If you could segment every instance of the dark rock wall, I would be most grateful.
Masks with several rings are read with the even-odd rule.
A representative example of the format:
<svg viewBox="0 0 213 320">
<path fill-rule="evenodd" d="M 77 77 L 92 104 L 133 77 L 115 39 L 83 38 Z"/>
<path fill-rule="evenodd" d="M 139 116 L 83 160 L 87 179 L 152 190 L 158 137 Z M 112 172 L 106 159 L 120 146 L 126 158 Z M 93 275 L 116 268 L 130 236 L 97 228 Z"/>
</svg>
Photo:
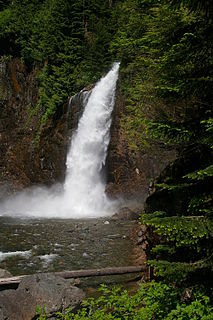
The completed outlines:
<svg viewBox="0 0 213 320">
<path fill-rule="evenodd" d="M 44 127 L 38 127 L 38 119 L 42 115 L 38 112 L 33 116 L 38 98 L 38 84 L 36 78 L 36 72 L 34 69 L 29 72 L 19 59 L 14 59 L 8 63 L 0 59 L 0 173 L 1 193 L 8 188 L 8 192 L 35 184 L 51 184 L 57 181 L 62 181 L 64 177 L 67 143 L 66 133 L 67 129 L 66 120 L 66 108 L 63 108 L 56 113 L 55 119 L 49 120 Z M 36 132 L 40 132 L 40 138 L 36 146 Z"/>
<path fill-rule="evenodd" d="M 166 148 L 159 144 L 154 144 L 142 152 L 141 150 L 136 151 L 129 148 L 121 122 L 122 114 L 125 113 L 125 107 L 121 92 L 118 85 L 114 114 L 111 132 L 111 138 L 107 160 L 108 182 L 106 190 L 109 195 L 113 197 L 122 196 L 128 199 L 135 198 L 142 202 L 145 200 L 149 192 L 150 182 L 156 179 L 169 163 L 173 162 L 176 157 L 176 153 L 175 150 Z"/>
</svg>

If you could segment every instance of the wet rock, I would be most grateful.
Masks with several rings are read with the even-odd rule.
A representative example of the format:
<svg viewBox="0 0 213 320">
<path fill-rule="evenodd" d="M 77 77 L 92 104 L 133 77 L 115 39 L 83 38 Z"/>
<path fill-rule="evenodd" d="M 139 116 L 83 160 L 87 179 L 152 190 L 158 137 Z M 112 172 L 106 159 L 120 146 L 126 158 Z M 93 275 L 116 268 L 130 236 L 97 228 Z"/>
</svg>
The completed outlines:
<svg viewBox="0 0 213 320">
<path fill-rule="evenodd" d="M 143 234 L 142 230 L 139 230 L 138 233 L 138 237 L 141 237 Z"/>
<path fill-rule="evenodd" d="M 137 243 L 138 245 L 142 243 L 143 242 L 143 238 L 141 237 L 139 237 L 137 241 Z"/>
<path fill-rule="evenodd" d="M 146 249 L 148 245 L 148 243 L 147 242 L 143 242 L 141 246 L 142 249 L 145 250 L 146 250 Z"/>
<path fill-rule="evenodd" d="M 117 221 L 125 221 L 129 220 L 130 221 L 137 220 L 138 216 L 138 213 L 134 211 L 133 212 L 130 208 L 126 207 L 124 207 L 120 209 L 118 213 L 116 213 L 112 216 L 110 220 Z"/>
<path fill-rule="evenodd" d="M 8 290 L 0 293 L 0 320 L 21 320 L 25 319 L 28 320 L 35 319 L 36 313 L 36 306 L 44 307 L 50 318 L 54 316 L 57 311 L 64 311 L 67 307 L 76 308 L 80 304 L 85 295 L 83 291 L 80 289 L 71 285 L 70 282 L 60 277 L 55 276 L 51 274 L 39 274 L 41 275 L 26 276 L 21 282 L 17 290 Z"/>
<path fill-rule="evenodd" d="M 73 278 L 72 279 L 68 279 L 65 281 L 67 281 L 71 284 L 69 285 L 76 286 L 77 286 L 81 284 L 81 282 L 80 278 Z"/>
<path fill-rule="evenodd" d="M 1 269 L 0 267 L 0 278 L 7 278 L 12 277 L 12 274 L 8 271 L 4 269 Z"/>
<path fill-rule="evenodd" d="M 85 252 L 81 255 L 85 258 L 89 258 L 90 256 Z"/>
<path fill-rule="evenodd" d="M 116 96 L 111 129 L 111 138 L 108 150 L 108 153 L 106 161 L 108 174 L 106 192 L 110 198 L 115 198 L 122 196 L 126 199 L 137 198 L 142 204 L 147 199 L 151 179 L 155 180 L 167 166 L 175 160 L 176 156 L 176 151 L 170 147 L 164 146 L 158 141 L 150 143 L 148 147 L 143 146 L 143 148 L 132 148 L 128 142 L 128 133 L 125 129 L 123 124 L 124 116 L 126 112 L 126 105 L 124 96 L 120 88 L 120 82 L 118 81 Z M 152 117 L 152 108 L 146 114 L 147 118 Z"/>
<path fill-rule="evenodd" d="M 6 195 L 34 184 L 45 184 L 50 185 L 56 182 L 63 182 L 66 168 L 66 157 L 68 141 L 68 137 L 72 134 L 72 128 L 68 128 L 67 122 L 68 112 L 68 102 L 64 101 L 64 105 L 57 109 L 53 118 L 49 119 L 45 125 L 41 125 L 39 129 L 39 140 L 35 143 L 36 132 L 38 131 L 38 125 L 42 115 L 41 109 L 35 115 L 34 111 L 38 101 L 38 83 L 36 77 L 36 72 L 33 68 L 29 71 L 21 61 L 17 57 L 8 62 L 4 62 L 0 57 L 0 155 L 1 153 L 0 162 L 0 198 L 5 186 L 12 186 L 6 191 Z M 78 116 L 78 112 L 75 108 L 68 113 L 74 121 Z"/>
<path fill-rule="evenodd" d="M 88 87 L 75 94 L 71 99 L 70 97 L 68 109 L 69 107 L 68 114 L 68 125 L 69 129 L 74 130 L 77 128 L 79 120 L 83 113 L 84 109 L 85 103 L 88 99 L 90 95 L 92 87 Z"/>
<path fill-rule="evenodd" d="M 147 231 L 147 226 L 145 225 L 141 225 L 140 230 L 144 233 L 148 232 Z"/>
</svg>

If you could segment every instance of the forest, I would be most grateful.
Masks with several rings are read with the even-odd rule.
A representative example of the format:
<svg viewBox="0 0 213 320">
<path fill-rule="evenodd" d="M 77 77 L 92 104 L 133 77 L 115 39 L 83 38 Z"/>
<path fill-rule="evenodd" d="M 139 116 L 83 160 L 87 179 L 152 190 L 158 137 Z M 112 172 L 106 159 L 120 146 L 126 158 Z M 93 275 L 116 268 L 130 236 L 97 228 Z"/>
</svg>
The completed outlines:
<svg viewBox="0 0 213 320">
<path fill-rule="evenodd" d="M 148 226 L 150 237 L 147 264 L 153 269 L 153 281 L 143 284 L 136 294 L 130 296 L 127 291 L 119 288 L 110 289 L 103 285 L 100 289 L 102 295 L 97 299 L 90 299 L 84 302 L 83 307 L 75 314 L 71 311 L 58 315 L 58 319 L 137 319 L 170 319 L 207 320 L 213 319 L 213 190 L 213 91 L 212 87 L 213 75 L 213 2 L 209 0 L 104 0 L 1 0 L 0 5 L 0 53 L 2 58 L 8 61 L 14 57 L 20 57 L 29 70 L 35 67 L 39 86 L 39 98 L 36 106 L 32 112 L 40 115 L 38 121 L 44 125 L 63 105 L 65 100 L 88 85 L 95 83 L 114 61 L 121 61 L 119 81 L 126 108 L 121 120 L 128 146 L 133 150 L 148 150 L 157 142 L 168 147 L 175 148 L 178 154 L 177 160 L 163 172 L 155 182 L 155 192 L 148 197 L 144 210 L 141 214 L 139 222 Z M 47 315 L 41 308 L 39 319 L 46 319 Z"/>
</svg>

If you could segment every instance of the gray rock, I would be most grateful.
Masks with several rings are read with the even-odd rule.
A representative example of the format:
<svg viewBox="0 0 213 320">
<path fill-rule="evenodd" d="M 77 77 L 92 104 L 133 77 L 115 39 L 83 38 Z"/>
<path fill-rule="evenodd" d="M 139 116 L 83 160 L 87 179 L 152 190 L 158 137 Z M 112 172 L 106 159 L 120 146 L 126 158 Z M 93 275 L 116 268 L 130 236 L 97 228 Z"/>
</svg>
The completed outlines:
<svg viewBox="0 0 213 320">
<path fill-rule="evenodd" d="M 142 237 L 143 233 L 142 230 L 139 230 L 138 233 L 138 237 Z"/>
<path fill-rule="evenodd" d="M 0 267 L 0 278 L 7 278 L 12 277 L 12 274 L 8 271 L 4 269 L 1 269 Z"/>
<path fill-rule="evenodd" d="M 137 243 L 138 245 L 142 243 L 143 239 L 142 237 L 138 237 Z"/>
<path fill-rule="evenodd" d="M 89 258 L 90 256 L 85 252 L 81 255 L 85 258 Z"/>
<path fill-rule="evenodd" d="M 118 212 L 119 213 L 116 213 L 112 216 L 110 220 L 117 221 L 115 220 L 120 221 L 133 221 L 138 219 L 138 213 L 134 211 L 133 212 L 130 208 L 126 207 L 121 208 Z"/>
<path fill-rule="evenodd" d="M 30 320 L 35 318 L 36 314 L 36 307 L 39 306 L 43 307 L 50 317 L 53 317 L 57 311 L 64 311 L 67 307 L 75 308 L 79 305 L 85 296 L 84 292 L 80 289 L 71 285 L 70 282 L 60 277 L 49 274 L 41 274 L 24 277 L 17 290 L 9 290 L 0 292 L 0 320 Z"/>
</svg>

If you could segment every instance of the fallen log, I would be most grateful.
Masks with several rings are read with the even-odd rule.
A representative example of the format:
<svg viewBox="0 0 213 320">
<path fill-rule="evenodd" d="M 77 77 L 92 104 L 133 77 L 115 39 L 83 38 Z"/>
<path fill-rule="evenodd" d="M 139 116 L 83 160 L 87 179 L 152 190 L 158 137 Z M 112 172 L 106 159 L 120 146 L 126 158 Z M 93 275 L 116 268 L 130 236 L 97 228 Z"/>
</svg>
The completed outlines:
<svg viewBox="0 0 213 320">
<path fill-rule="evenodd" d="M 96 269 L 78 270 L 69 271 L 59 272 L 55 272 L 55 276 L 56 275 L 60 276 L 66 279 L 73 278 L 87 277 L 98 276 L 115 275 L 132 273 L 136 273 L 147 270 L 147 266 L 143 265 L 145 266 L 137 266 L 117 267 L 112 267 Z"/>
<path fill-rule="evenodd" d="M 115 275 L 133 273 L 138 273 L 144 271 L 146 271 L 148 267 L 144 265 L 142 266 L 137 266 L 117 267 L 112 267 L 96 269 L 78 270 L 69 271 L 57 272 L 52 273 L 65 279 L 76 278 L 84 277 L 101 276 Z M 26 275 L 20 275 L 22 276 L 17 276 L 8 278 L 4 278 L 0 279 L 0 288 L 1 286 L 14 285 L 18 285 L 24 277 L 28 276 Z"/>
</svg>

